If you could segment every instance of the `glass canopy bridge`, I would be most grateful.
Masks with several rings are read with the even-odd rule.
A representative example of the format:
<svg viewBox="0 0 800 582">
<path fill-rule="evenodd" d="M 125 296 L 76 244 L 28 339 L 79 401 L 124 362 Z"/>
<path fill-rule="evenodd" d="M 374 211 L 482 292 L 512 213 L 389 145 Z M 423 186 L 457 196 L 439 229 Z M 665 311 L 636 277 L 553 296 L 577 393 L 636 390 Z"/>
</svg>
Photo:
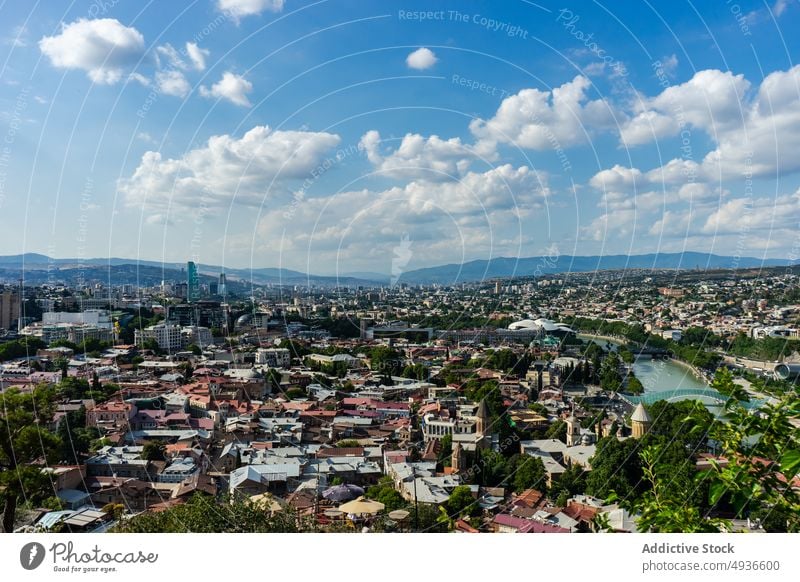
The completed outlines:
<svg viewBox="0 0 800 582">
<path fill-rule="evenodd" d="M 697 399 L 708 400 L 718 404 L 724 404 L 728 399 L 726 396 L 716 390 L 709 388 L 704 389 L 689 388 L 685 389 L 680 389 L 648 392 L 641 395 L 634 395 L 623 393 L 618 393 L 619 398 L 634 406 L 640 402 L 646 405 L 651 405 L 656 402 L 662 400 L 673 401 Z M 748 402 L 741 403 L 747 408 L 755 409 L 760 407 L 765 401 L 752 399 Z"/>
</svg>

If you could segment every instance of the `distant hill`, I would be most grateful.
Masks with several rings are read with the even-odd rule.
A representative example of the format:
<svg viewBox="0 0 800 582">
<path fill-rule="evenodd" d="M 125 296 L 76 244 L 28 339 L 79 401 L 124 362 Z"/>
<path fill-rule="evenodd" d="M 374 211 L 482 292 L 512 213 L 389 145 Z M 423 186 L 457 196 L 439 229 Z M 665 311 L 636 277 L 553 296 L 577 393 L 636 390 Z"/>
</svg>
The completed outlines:
<svg viewBox="0 0 800 582">
<path fill-rule="evenodd" d="M 752 257 L 736 257 L 694 252 L 678 253 L 658 253 L 638 255 L 576 256 L 511 258 L 501 257 L 488 260 L 476 260 L 461 264 L 450 264 L 413 270 L 401 274 L 396 282 L 412 284 L 452 284 L 498 278 L 525 277 L 571 272 L 589 272 L 597 270 L 652 269 L 706 270 L 719 269 L 772 267 L 799 264 L 785 259 L 760 259 Z M 185 264 L 121 258 L 55 259 L 37 253 L 28 253 L 20 255 L 0 256 L 0 278 L 7 281 L 16 281 L 24 272 L 26 283 L 39 284 L 51 281 L 73 282 L 79 279 L 109 281 L 113 284 L 127 284 L 156 285 L 162 280 L 179 280 L 184 277 Z M 321 276 L 282 268 L 266 267 L 249 269 L 225 268 L 225 272 L 231 282 L 263 284 L 338 286 L 374 286 L 389 284 L 389 275 L 371 272 L 352 272 L 338 276 Z M 198 269 L 207 281 L 224 270 L 219 266 L 200 264 Z"/>
<path fill-rule="evenodd" d="M 172 281 L 185 279 L 185 264 L 121 258 L 57 259 L 34 253 L 27 253 L 23 255 L 0 256 L 0 280 L 15 281 L 23 277 L 27 284 L 41 284 L 50 282 L 107 281 L 114 285 L 131 284 L 150 286 L 159 284 L 163 280 Z M 245 269 L 228 268 L 224 269 L 230 283 L 241 282 L 259 284 L 337 286 L 376 286 L 384 284 L 384 280 L 372 281 L 350 276 L 321 276 L 280 268 L 263 268 Z M 219 266 L 199 264 L 198 268 L 203 282 L 210 282 L 224 270 Z"/>
<path fill-rule="evenodd" d="M 571 272 L 586 272 L 598 270 L 641 269 L 664 269 L 701 270 L 785 266 L 792 263 L 785 259 L 761 259 L 749 257 L 734 257 L 695 252 L 633 255 L 581 256 L 564 255 L 555 257 L 499 258 L 472 261 L 462 264 L 452 264 L 408 271 L 400 276 L 399 281 L 417 284 L 448 284 L 477 281 L 485 279 L 518 277 Z"/>
</svg>

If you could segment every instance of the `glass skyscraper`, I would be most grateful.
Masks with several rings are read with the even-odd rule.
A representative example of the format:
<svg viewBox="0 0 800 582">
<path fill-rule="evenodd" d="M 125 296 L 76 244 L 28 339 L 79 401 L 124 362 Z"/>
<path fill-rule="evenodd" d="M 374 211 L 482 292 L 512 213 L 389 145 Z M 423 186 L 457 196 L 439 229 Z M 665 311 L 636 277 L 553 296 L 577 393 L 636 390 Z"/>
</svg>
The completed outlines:
<svg viewBox="0 0 800 582">
<path fill-rule="evenodd" d="M 192 260 L 187 263 L 187 300 L 191 302 L 199 300 L 200 296 L 200 288 L 199 275 L 197 266 Z"/>
</svg>

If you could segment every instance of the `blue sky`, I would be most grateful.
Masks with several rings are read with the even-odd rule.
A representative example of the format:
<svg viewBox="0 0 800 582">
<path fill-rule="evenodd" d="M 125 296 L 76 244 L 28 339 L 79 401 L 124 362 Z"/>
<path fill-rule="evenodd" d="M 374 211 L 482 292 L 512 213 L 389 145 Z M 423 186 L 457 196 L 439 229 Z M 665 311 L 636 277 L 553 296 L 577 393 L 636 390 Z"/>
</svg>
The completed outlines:
<svg viewBox="0 0 800 582">
<path fill-rule="evenodd" d="M 800 6 L 797 1 L 688 3 L 410 2 L 235 0 L 160 1 L 98 0 L 91 2 L 0 3 L 0 253 L 40 252 L 58 257 L 124 257 L 174 261 L 195 260 L 234 267 L 280 266 L 323 274 L 369 271 L 388 273 L 400 252 L 406 269 L 499 256 L 707 251 L 733 255 L 799 258 L 800 252 L 800 68 L 796 68 Z"/>
</svg>

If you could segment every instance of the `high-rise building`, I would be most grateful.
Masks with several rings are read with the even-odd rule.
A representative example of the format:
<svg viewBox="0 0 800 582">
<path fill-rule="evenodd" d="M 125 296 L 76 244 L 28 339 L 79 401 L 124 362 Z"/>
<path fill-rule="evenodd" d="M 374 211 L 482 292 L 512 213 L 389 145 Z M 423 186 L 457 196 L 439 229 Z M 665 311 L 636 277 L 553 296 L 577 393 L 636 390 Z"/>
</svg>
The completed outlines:
<svg viewBox="0 0 800 582">
<path fill-rule="evenodd" d="M 225 273 L 221 273 L 219 276 L 218 293 L 220 295 L 225 296 L 227 292 L 226 279 Z"/>
<path fill-rule="evenodd" d="M 197 266 L 192 260 L 187 263 L 187 298 L 189 302 L 197 301 L 200 297 L 200 292 L 199 275 Z"/>
<path fill-rule="evenodd" d="M 5 329 L 10 329 L 16 322 L 20 316 L 21 300 L 21 295 L 15 290 L 5 289 L 0 290 L 0 328 Z"/>
</svg>

